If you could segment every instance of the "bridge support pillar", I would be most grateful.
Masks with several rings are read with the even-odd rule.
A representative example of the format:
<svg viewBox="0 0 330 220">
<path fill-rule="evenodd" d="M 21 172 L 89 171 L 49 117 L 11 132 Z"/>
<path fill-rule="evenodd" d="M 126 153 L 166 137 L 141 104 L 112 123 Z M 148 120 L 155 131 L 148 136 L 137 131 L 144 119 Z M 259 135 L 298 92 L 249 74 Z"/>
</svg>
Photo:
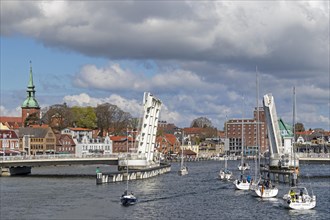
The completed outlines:
<svg viewBox="0 0 330 220">
<path fill-rule="evenodd" d="M 7 168 L 1 167 L 1 170 L 0 175 L 2 176 L 6 176 L 23 175 L 27 175 L 31 173 L 31 169 L 32 169 L 31 167 L 23 166 L 21 167 L 13 167 Z"/>
</svg>

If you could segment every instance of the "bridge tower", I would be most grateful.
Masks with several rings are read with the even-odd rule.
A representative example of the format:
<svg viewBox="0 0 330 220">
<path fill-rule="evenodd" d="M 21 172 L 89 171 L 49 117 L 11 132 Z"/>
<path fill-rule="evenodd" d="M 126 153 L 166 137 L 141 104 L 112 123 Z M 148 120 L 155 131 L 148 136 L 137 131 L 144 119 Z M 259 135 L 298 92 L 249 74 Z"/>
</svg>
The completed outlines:
<svg viewBox="0 0 330 220">
<path fill-rule="evenodd" d="M 155 159 L 154 151 L 155 149 L 156 136 L 158 125 L 158 121 L 162 102 L 151 94 L 152 93 L 144 92 L 143 103 L 144 113 L 143 115 L 140 132 L 137 138 L 138 147 L 137 148 L 137 153 L 124 154 L 118 157 L 118 170 L 123 170 L 127 166 L 131 169 L 143 169 L 147 168 L 156 167 L 160 165 L 158 160 Z"/>
<path fill-rule="evenodd" d="M 291 169 L 295 167 L 299 167 L 299 159 L 293 156 L 293 150 L 292 141 L 287 138 L 282 139 L 281 131 L 279 125 L 275 104 L 274 97 L 270 94 L 266 94 L 263 98 L 263 105 L 265 113 L 268 135 L 269 142 L 270 162 L 269 166 L 272 168 L 278 168 Z M 290 143 L 287 142 L 290 141 Z"/>
<path fill-rule="evenodd" d="M 139 137 L 138 148 L 138 154 L 143 155 L 146 159 L 148 163 L 152 162 L 154 158 L 154 153 L 156 137 L 159 115 L 161 107 L 162 102 L 158 99 L 153 96 L 152 94 L 145 92 L 144 95 L 143 102 L 144 110 L 144 114 L 142 120 L 142 124 L 140 133 Z"/>
</svg>

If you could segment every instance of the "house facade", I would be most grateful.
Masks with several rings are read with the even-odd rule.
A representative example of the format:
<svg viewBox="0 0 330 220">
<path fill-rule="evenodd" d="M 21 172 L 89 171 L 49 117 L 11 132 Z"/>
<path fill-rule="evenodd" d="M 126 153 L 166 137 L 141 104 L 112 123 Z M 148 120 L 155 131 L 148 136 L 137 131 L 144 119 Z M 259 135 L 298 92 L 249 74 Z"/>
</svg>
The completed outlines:
<svg viewBox="0 0 330 220">
<path fill-rule="evenodd" d="M 19 140 L 18 136 L 14 130 L 6 129 L 1 129 L 0 132 L 0 155 L 5 156 L 3 155 L 10 156 L 20 154 L 21 154 L 21 152 L 19 146 Z"/>
<path fill-rule="evenodd" d="M 23 127 L 18 130 L 19 135 L 20 147 L 20 151 L 24 152 L 28 155 L 53 154 L 55 152 L 56 142 L 56 138 L 55 134 L 51 128 L 49 127 Z"/>
<path fill-rule="evenodd" d="M 73 140 L 75 144 L 75 153 L 77 157 L 93 156 L 108 155 L 112 154 L 113 152 L 113 143 L 109 136 L 107 136 L 104 138 L 90 138 L 87 136 L 83 136 L 82 138 L 76 139 L 78 138 L 73 138 Z"/>
<path fill-rule="evenodd" d="M 56 141 L 55 154 L 76 154 L 76 145 L 71 136 L 72 135 L 64 134 L 56 134 Z"/>
</svg>

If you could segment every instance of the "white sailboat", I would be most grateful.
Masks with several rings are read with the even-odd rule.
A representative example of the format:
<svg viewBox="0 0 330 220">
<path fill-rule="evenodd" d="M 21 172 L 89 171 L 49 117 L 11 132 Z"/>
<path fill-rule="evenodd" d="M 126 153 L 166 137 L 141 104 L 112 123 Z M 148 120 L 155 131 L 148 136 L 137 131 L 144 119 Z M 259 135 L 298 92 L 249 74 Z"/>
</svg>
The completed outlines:
<svg viewBox="0 0 330 220">
<path fill-rule="evenodd" d="M 256 140 L 258 152 L 258 161 L 255 162 L 255 182 L 251 184 L 250 188 L 255 196 L 257 196 L 263 198 L 269 198 L 276 197 L 278 193 L 278 188 L 274 185 L 272 185 L 271 181 L 268 179 L 261 182 L 260 183 L 261 178 L 257 181 L 256 182 L 257 179 L 258 173 L 260 177 L 260 156 L 259 129 L 259 90 L 258 75 L 258 71 L 256 79 L 257 78 L 256 82 L 257 92 L 257 127 Z"/>
<path fill-rule="evenodd" d="M 245 169 L 240 169 L 241 171 L 240 178 L 235 180 L 234 183 L 234 184 L 236 187 L 236 189 L 243 190 L 249 190 L 250 184 L 250 178 L 246 178 L 244 177 L 244 173 Z M 244 147 L 244 116 L 242 118 L 242 126 L 241 124 L 242 130 L 241 129 L 242 133 L 241 150 L 241 164 L 244 165 L 244 155 L 243 151 Z M 241 114 L 243 115 L 245 114 Z"/>
<path fill-rule="evenodd" d="M 179 169 L 178 174 L 181 176 L 186 175 L 188 174 L 188 170 L 187 166 L 184 165 L 183 149 L 184 141 L 184 135 L 182 131 L 182 139 L 181 154 L 181 160 L 180 171 Z"/>
<path fill-rule="evenodd" d="M 227 164 L 227 160 L 228 160 L 227 156 L 224 157 L 225 163 L 225 168 L 220 170 L 219 174 L 219 178 L 222 180 L 230 180 L 231 176 L 232 176 L 232 173 L 229 169 L 228 171 Z"/>
<path fill-rule="evenodd" d="M 296 186 L 298 187 L 291 187 L 288 193 L 283 196 L 284 203 L 283 201 L 283 203 L 286 208 L 288 208 L 298 210 L 306 210 L 313 209 L 316 205 L 316 196 L 312 194 L 311 197 L 308 193 L 307 189 L 304 187 L 300 187 Z"/>
<path fill-rule="evenodd" d="M 309 194 L 306 187 L 302 186 L 292 186 L 294 187 L 290 187 L 289 192 L 283 196 L 283 203 L 284 207 L 297 210 L 306 210 L 313 209 L 316 205 L 316 197 L 313 193 L 313 190 L 311 197 Z M 293 89 L 293 100 L 294 98 L 293 105 L 293 136 L 292 147 L 294 158 L 294 163 L 296 160 L 296 153 L 294 149 L 293 150 L 295 139 L 295 107 L 296 103 L 295 94 L 295 86 Z M 296 184 L 296 179 L 294 179 L 294 183 L 292 184 Z M 297 178 L 296 174 L 294 177 Z M 294 164 L 295 168 L 296 164 Z"/>
<path fill-rule="evenodd" d="M 242 163 L 238 165 L 238 170 L 249 170 L 250 168 L 249 164 L 245 162 L 245 164 L 244 162 L 242 166 Z"/>
<path fill-rule="evenodd" d="M 126 188 L 123 194 L 120 199 L 121 202 L 123 206 L 126 206 L 133 205 L 137 202 L 137 198 L 135 196 L 132 192 L 128 192 L 129 173 L 128 170 L 128 152 L 129 154 L 128 145 L 128 129 L 127 132 L 127 146 L 126 163 Z"/>
</svg>

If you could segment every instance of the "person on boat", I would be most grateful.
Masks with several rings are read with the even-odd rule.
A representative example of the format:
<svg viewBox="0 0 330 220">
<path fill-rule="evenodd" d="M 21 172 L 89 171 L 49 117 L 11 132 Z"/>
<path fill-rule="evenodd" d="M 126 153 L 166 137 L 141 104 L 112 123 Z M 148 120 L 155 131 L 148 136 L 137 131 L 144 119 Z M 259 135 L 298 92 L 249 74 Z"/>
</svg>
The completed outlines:
<svg viewBox="0 0 330 220">
<path fill-rule="evenodd" d="M 261 189 L 261 197 L 263 195 L 265 187 L 264 188 L 264 184 L 262 184 Z"/>
<path fill-rule="evenodd" d="M 250 184 L 251 180 L 251 176 L 249 174 L 247 177 L 247 182 L 249 182 Z"/>
<path fill-rule="evenodd" d="M 265 184 L 265 187 L 268 188 L 269 188 L 270 184 L 269 185 L 269 180 L 267 180 Z"/>
<path fill-rule="evenodd" d="M 128 194 L 127 190 L 125 190 L 123 195 L 121 196 L 126 196 Z"/>
<path fill-rule="evenodd" d="M 100 170 L 98 166 L 96 169 L 96 174 L 100 173 Z"/>
<path fill-rule="evenodd" d="M 295 194 L 294 190 L 291 189 L 290 191 L 290 195 L 292 202 L 295 202 Z"/>
<path fill-rule="evenodd" d="M 300 195 L 302 202 L 304 202 L 303 191 L 303 189 L 300 189 Z"/>
</svg>

